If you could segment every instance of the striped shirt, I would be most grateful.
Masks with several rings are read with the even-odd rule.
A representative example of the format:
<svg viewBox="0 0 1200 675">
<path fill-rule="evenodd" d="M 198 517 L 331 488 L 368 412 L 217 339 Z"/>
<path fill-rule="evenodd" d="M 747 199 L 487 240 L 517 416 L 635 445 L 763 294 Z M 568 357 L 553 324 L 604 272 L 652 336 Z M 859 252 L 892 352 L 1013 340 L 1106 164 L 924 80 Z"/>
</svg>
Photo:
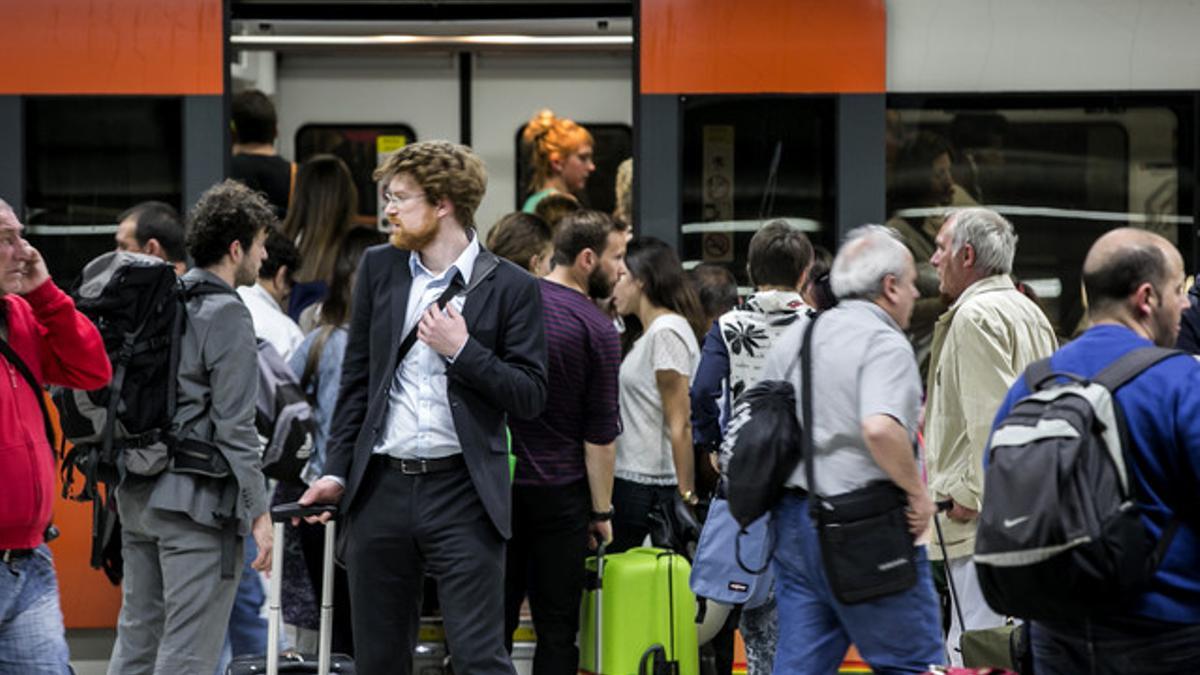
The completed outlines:
<svg viewBox="0 0 1200 675">
<path fill-rule="evenodd" d="M 618 397 L 618 376 L 621 358 L 619 337 L 612 322 L 582 293 L 551 281 L 540 279 L 548 361 L 548 395 L 545 410 L 537 419 L 529 420 L 509 419 L 513 452 L 517 460 L 514 483 L 520 485 L 566 485 L 586 478 L 584 442 L 600 445 L 612 443 L 620 432 Z"/>
</svg>

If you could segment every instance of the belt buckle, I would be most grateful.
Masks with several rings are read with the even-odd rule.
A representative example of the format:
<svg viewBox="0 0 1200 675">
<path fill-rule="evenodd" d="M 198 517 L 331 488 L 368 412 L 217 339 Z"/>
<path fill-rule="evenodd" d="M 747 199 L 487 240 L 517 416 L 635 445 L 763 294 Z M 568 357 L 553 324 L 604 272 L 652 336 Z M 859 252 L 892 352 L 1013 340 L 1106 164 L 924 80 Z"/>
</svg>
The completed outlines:
<svg viewBox="0 0 1200 675">
<path fill-rule="evenodd" d="M 411 458 L 402 460 L 401 467 L 402 474 L 407 475 L 422 475 L 428 473 L 428 461 L 424 458 Z"/>
<path fill-rule="evenodd" d="M 24 552 L 17 549 L 8 549 L 3 551 L 3 553 L 0 559 L 4 564 L 10 564 L 20 558 L 20 553 Z"/>
</svg>

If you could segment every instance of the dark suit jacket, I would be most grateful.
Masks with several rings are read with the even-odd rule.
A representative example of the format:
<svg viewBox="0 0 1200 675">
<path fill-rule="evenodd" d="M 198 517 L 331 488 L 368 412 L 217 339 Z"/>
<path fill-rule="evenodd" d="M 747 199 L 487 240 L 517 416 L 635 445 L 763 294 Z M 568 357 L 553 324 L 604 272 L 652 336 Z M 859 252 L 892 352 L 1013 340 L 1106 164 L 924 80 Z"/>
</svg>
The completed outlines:
<svg viewBox="0 0 1200 675">
<path fill-rule="evenodd" d="M 511 497 L 506 434 L 506 415 L 532 419 L 542 412 L 547 394 L 546 353 L 540 292 L 536 279 L 518 267 L 481 249 L 471 276 L 462 313 L 471 336 L 454 363 L 447 366 L 448 396 L 455 427 L 472 482 L 494 526 L 505 539 L 511 535 Z M 358 270 L 340 389 L 327 445 L 326 474 L 344 477 L 347 482 L 340 509 L 353 519 L 356 498 L 369 458 L 382 432 L 388 404 L 388 393 L 394 378 L 412 279 L 408 260 L 410 253 L 386 244 L 366 250 Z"/>
</svg>

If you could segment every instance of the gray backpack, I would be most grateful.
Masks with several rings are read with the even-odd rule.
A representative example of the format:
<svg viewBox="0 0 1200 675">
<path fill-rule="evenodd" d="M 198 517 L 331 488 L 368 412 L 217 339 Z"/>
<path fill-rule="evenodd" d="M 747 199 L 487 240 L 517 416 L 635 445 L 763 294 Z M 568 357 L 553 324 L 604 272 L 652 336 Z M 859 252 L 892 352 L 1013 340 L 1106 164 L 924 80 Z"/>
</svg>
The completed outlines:
<svg viewBox="0 0 1200 675">
<path fill-rule="evenodd" d="M 258 343 L 258 391 L 256 401 L 255 423 L 264 451 L 262 462 L 263 473 L 269 477 L 286 482 L 299 483 L 301 474 L 311 455 L 317 426 L 312 407 L 293 372 L 278 353 L 269 343 L 260 339 Z"/>
<path fill-rule="evenodd" d="M 1053 371 L 1047 358 L 1031 365 L 1024 375 L 1031 393 L 1017 402 L 993 433 L 986 453 L 985 498 L 979 518 L 974 559 L 983 595 L 996 612 L 1027 619 L 1077 621 L 1079 617 L 1106 613 L 1118 609 L 1148 585 L 1179 523 L 1174 519 L 1155 544 L 1143 525 L 1126 456 L 1130 441 L 1115 391 L 1153 365 L 1184 352 L 1147 346 L 1130 352 L 1090 379 Z"/>
</svg>

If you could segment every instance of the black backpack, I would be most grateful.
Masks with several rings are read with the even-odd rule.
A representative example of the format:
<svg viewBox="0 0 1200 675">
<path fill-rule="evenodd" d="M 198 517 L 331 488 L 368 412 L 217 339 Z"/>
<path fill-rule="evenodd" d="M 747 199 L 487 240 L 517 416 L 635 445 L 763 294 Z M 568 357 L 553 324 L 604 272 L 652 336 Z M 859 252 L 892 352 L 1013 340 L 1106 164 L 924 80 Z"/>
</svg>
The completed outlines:
<svg viewBox="0 0 1200 675">
<path fill-rule="evenodd" d="M 127 473 L 152 476 L 166 469 L 173 447 L 172 428 L 176 405 L 180 338 L 184 332 L 187 299 L 201 295 L 234 292 L 214 283 L 200 282 L 186 285 L 176 276 L 174 266 L 150 255 L 119 251 L 102 254 L 87 265 L 72 293 L 77 309 L 96 325 L 113 368 L 112 382 L 102 389 L 86 391 L 60 387 L 53 389 L 53 399 L 59 411 L 64 439 L 74 445 L 63 461 L 63 496 L 93 503 L 93 528 L 92 567 L 103 568 L 115 582 L 120 578 L 119 566 L 113 562 L 111 541 L 119 530 L 115 508 L 105 498 Z M 76 470 L 83 476 L 83 486 L 77 494 L 71 495 Z"/>
<path fill-rule="evenodd" d="M 974 560 L 983 595 L 996 612 L 1031 620 L 1073 621 L 1118 610 L 1149 583 L 1179 523 L 1173 519 L 1155 546 L 1141 520 L 1126 454 L 1130 440 L 1115 391 L 1155 364 L 1183 352 L 1154 347 L 1135 349 L 1090 379 L 1052 371 L 1048 358 L 1031 365 L 1024 375 L 1031 393 L 1017 402 L 993 433 L 986 453 L 985 498 L 978 522 Z"/>
<path fill-rule="evenodd" d="M 803 435 L 796 411 L 796 392 L 788 377 L 799 362 L 807 357 L 802 348 L 800 358 L 790 366 L 782 380 L 762 380 L 739 395 L 731 412 L 721 447 L 722 463 L 722 488 L 728 500 L 730 512 L 744 532 L 756 520 L 773 509 L 783 497 L 786 483 L 803 457 Z M 809 324 L 805 329 L 805 339 L 819 314 L 811 311 Z"/>
</svg>

